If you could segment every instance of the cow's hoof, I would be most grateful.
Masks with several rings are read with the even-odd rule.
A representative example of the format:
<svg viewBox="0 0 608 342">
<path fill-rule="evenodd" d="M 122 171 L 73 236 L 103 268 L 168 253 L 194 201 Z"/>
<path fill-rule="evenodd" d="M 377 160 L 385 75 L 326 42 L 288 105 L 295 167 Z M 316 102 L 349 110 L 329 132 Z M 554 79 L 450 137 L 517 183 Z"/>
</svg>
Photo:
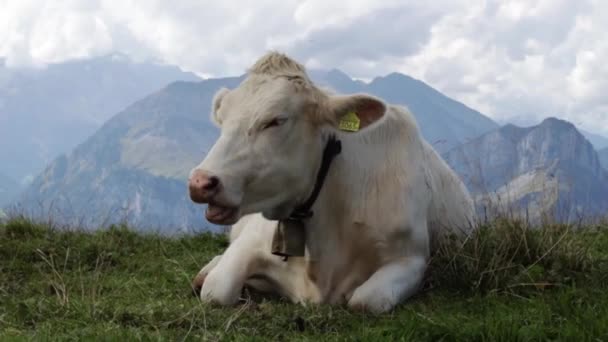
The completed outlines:
<svg viewBox="0 0 608 342">
<path fill-rule="evenodd" d="M 200 294 L 207 274 L 201 272 L 194 278 L 191 284 L 192 291 L 192 295 L 196 297 L 200 297 Z"/>
</svg>

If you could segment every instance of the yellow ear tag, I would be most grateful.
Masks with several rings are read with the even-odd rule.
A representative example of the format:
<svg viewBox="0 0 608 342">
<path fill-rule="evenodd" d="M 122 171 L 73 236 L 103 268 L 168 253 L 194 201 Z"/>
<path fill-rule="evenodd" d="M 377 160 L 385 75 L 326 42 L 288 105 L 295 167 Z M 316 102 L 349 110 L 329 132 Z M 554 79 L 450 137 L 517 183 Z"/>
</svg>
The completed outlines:
<svg viewBox="0 0 608 342">
<path fill-rule="evenodd" d="M 355 112 L 349 112 L 343 116 L 340 120 L 339 125 L 339 129 L 344 131 L 357 132 L 360 128 L 360 120 L 356 114 Z"/>
</svg>

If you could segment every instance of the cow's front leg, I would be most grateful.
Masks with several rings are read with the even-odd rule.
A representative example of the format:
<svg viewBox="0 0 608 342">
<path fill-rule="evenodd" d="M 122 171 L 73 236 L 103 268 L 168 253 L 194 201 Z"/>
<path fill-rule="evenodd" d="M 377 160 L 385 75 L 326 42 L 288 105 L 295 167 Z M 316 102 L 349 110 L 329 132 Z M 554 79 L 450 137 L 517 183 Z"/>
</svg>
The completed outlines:
<svg viewBox="0 0 608 342">
<path fill-rule="evenodd" d="M 205 302 L 211 302 L 223 305 L 232 305 L 237 303 L 239 299 L 246 280 L 250 276 L 251 270 L 255 263 L 257 250 L 250 244 L 241 237 L 233 242 L 219 259 L 217 263 L 206 276 L 200 292 L 200 298 Z"/>
<path fill-rule="evenodd" d="M 255 216 L 239 223 L 245 225 L 239 229 L 240 234 L 234 234 L 235 238 L 206 276 L 203 283 L 200 295 L 201 300 L 226 305 L 236 304 L 248 279 L 254 275 L 262 273 L 270 250 L 270 243 L 276 223 L 269 222 L 265 225 L 260 223 L 267 222 L 260 216 Z"/>
<path fill-rule="evenodd" d="M 221 258 L 221 255 L 217 255 L 208 263 L 202 268 L 193 280 L 191 286 L 193 291 L 196 296 L 199 296 L 203 285 L 206 278 L 212 269 L 216 267 L 219 262 Z"/>
<path fill-rule="evenodd" d="M 396 306 L 399 302 L 415 293 L 424 276 L 427 264 L 425 257 L 410 256 L 395 260 L 386 264 L 375 272 L 369 279 L 356 289 L 348 302 L 348 306 L 354 309 L 369 311 L 377 314 L 389 311 Z"/>
</svg>

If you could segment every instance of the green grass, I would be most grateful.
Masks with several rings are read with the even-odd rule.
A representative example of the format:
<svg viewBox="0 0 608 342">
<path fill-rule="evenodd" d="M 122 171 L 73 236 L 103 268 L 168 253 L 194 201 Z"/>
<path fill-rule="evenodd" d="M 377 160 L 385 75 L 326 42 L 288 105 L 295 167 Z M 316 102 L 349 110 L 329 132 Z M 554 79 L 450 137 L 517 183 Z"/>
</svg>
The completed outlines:
<svg viewBox="0 0 608 342">
<path fill-rule="evenodd" d="M 498 221 L 482 229 L 462 247 L 455 241 L 442 241 L 437 247 L 424 288 L 418 295 L 402 304 L 392 313 L 379 316 L 350 312 L 342 307 L 315 306 L 303 307 L 275 299 L 264 299 L 255 295 L 232 309 L 202 305 L 190 292 L 190 281 L 204 263 L 228 246 L 224 237 L 205 235 L 172 239 L 153 235 L 142 235 L 120 227 L 92 233 L 59 231 L 21 219 L 16 219 L 0 225 L 0 340 L 96 339 L 109 340 L 329 340 L 530 341 L 543 340 L 608 341 L 608 228 L 599 226 L 576 231 L 562 226 L 548 226 L 534 232 L 515 222 Z"/>
</svg>

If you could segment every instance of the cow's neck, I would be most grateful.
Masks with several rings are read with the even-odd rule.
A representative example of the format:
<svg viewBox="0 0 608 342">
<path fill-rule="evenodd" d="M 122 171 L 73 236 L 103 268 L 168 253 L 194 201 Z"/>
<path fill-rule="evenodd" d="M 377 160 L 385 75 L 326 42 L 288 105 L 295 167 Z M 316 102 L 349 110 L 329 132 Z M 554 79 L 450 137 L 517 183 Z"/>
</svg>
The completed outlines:
<svg viewBox="0 0 608 342">
<path fill-rule="evenodd" d="M 384 122 L 382 126 L 371 131 L 354 134 L 338 132 L 337 137 L 342 143 L 342 151 L 333 162 L 323 187 L 313 207 L 314 216 L 307 222 L 307 249 L 312 260 L 331 259 L 345 241 L 363 240 L 363 235 L 375 222 L 388 221 L 378 216 L 398 210 L 398 203 L 404 190 L 394 187 L 399 181 L 396 171 L 402 169 L 400 162 L 403 158 L 396 158 L 404 153 L 404 144 L 409 142 L 409 137 L 412 133 L 397 122 Z M 400 139 L 390 139 L 395 136 L 404 137 Z"/>
<path fill-rule="evenodd" d="M 345 201 L 346 198 L 358 197 L 357 190 L 353 188 L 359 186 L 368 187 L 363 182 L 363 175 L 360 168 L 354 164 L 357 158 L 353 158 L 353 145 L 359 145 L 357 139 L 353 139 L 347 136 L 341 136 L 340 139 L 342 146 L 342 153 L 334 159 L 325 181 L 313 205 L 312 212 L 315 214 L 307 220 L 306 225 L 308 239 L 307 244 L 311 259 L 316 259 L 321 258 L 325 250 L 332 244 L 332 240 L 335 234 L 339 234 L 345 222 L 345 216 L 351 216 L 353 212 L 352 201 Z"/>
<path fill-rule="evenodd" d="M 312 207 L 313 207 L 323 187 L 332 163 L 337 155 L 341 153 L 342 146 L 340 140 L 336 139 L 335 134 L 331 134 L 328 138 L 323 151 L 320 167 L 317 173 L 315 183 L 311 193 L 306 201 L 295 208 L 291 214 L 290 218 L 296 220 L 303 220 L 309 218 L 313 215 Z"/>
<path fill-rule="evenodd" d="M 316 201 L 322 189 L 331 165 L 334 159 L 341 151 L 341 142 L 332 133 L 327 140 L 322 155 L 320 165 L 312 191 L 307 200 L 295 207 L 288 218 L 279 221 L 272 242 L 272 254 L 284 257 L 285 262 L 291 256 L 304 256 L 305 252 L 306 236 L 305 231 L 306 221 L 310 219 L 313 215 L 312 208 Z"/>
</svg>

